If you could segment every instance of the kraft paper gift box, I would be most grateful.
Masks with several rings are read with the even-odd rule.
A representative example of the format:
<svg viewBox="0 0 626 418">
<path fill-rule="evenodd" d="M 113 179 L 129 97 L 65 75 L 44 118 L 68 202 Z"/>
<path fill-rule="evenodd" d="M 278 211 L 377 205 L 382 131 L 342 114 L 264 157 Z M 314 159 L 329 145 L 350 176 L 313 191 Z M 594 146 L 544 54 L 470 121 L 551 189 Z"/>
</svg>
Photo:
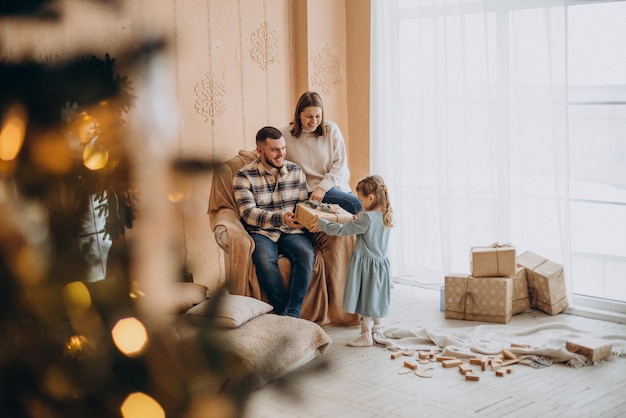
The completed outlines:
<svg viewBox="0 0 626 418">
<path fill-rule="evenodd" d="M 471 248 L 471 270 L 472 276 L 476 278 L 483 277 L 514 277 L 516 273 L 516 250 L 511 244 L 496 244 L 489 246 L 477 246 Z"/>
<path fill-rule="evenodd" d="M 316 203 L 306 201 L 308 202 L 301 202 L 296 205 L 295 215 L 301 225 L 307 225 L 315 215 L 318 215 L 320 218 L 339 223 L 344 223 L 354 218 L 352 214 L 336 204 Z"/>
<path fill-rule="evenodd" d="M 585 356 L 589 362 L 599 361 L 607 358 L 612 355 L 612 343 L 600 339 L 588 338 L 583 337 L 566 341 L 566 349 L 571 352 Z"/>
<path fill-rule="evenodd" d="M 528 288 L 528 283 L 527 278 L 526 269 L 522 267 L 517 267 L 516 274 L 513 278 L 512 314 L 514 315 L 522 312 L 530 308 L 530 302 Z"/>
<path fill-rule="evenodd" d="M 551 315 L 555 315 L 561 312 L 568 307 L 563 266 L 546 258 L 529 251 L 526 251 L 517 258 L 517 264 L 526 269 L 529 292 L 530 304 L 531 306 Z"/>
<path fill-rule="evenodd" d="M 505 323 L 509 322 L 512 316 L 512 277 L 477 278 L 467 274 L 450 274 L 445 276 L 445 309 L 444 313 L 446 319 L 460 319 L 486 322 Z"/>
</svg>

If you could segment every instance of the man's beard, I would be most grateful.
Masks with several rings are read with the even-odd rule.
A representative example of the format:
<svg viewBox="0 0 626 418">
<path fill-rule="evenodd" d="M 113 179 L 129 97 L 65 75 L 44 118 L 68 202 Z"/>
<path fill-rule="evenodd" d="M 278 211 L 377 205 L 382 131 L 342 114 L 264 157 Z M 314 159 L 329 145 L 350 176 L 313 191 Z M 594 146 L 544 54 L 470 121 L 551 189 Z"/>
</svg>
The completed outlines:
<svg viewBox="0 0 626 418">
<path fill-rule="evenodd" d="M 266 158 L 266 163 L 270 166 L 278 170 L 280 170 L 282 168 L 283 164 L 282 164 L 278 166 L 271 160 L 267 160 Z"/>
</svg>

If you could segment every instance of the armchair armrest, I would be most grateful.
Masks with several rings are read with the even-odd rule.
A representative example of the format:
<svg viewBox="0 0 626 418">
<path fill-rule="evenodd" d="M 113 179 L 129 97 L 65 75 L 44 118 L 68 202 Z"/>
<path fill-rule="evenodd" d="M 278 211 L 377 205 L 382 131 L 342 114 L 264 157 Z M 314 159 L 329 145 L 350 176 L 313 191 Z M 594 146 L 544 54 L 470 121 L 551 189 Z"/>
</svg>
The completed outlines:
<svg viewBox="0 0 626 418">
<path fill-rule="evenodd" d="M 236 211 L 228 208 L 224 208 L 214 213 L 213 230 L 217 244 L 224 252 L 224 261 L 226 273 L 226 281 L 229 292 L 233 294 L 244 295 L 250 295 L 249 284 L 252 272 L 251 267 L 251 256 L 254 249 L 254 242 L 244 227 L 240 220 L 239 215 Z"/>
</svg>

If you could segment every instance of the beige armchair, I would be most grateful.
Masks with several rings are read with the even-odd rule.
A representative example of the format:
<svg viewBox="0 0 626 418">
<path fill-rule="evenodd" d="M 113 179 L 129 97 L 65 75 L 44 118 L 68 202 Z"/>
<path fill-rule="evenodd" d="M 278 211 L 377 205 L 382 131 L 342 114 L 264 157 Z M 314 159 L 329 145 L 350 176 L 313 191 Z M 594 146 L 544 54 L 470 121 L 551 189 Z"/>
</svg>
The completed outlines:
<svg viewBox="0 0 626 418">
<path fill-rule="evenodd" d="M 244 295 L 267 301 L 266 297 L 260 288 L 251 256 L 255 244 L 241 223 L 232 189 L 232 180 L 239 168 L 256 158 L 257 152 L 242 150 L 234 157 L 219 166 L 214 173 L 208 211 L 210 224 L 218 244 L 223 251 L 227 289 L 232 294 Z M 345 276 L 354 245 L 354 237 L 336 237 L 320 232 L 314 235 L 314 247 L 315 257 L 312 276 L 308 292 L 304 300 L 301 312 L 301 317 L 322 325 L 354 325 L 358 323 L 358 315 L 345 313 L 341 306 L 343 295 Z M 285 287 L 288 281 L 290 264 L 286 257 L 280 257 L 279 266 Z"/>
</svg>

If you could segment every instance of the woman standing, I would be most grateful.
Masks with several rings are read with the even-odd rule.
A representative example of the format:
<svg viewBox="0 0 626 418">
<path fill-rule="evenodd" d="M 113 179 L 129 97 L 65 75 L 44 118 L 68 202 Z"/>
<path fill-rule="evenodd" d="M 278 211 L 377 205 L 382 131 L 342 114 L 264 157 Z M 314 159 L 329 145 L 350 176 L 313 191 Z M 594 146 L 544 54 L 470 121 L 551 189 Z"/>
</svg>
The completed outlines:
<svg viewBox="0 0 626 418">
<path fill-rule="evenodd" d="M 333 122 L 325 120 L 321 97 L 316 92 L 305 92 L 299 99 L 295 109 L 293 121 L 287 126 L 281 129 L 282 134 L 286 141 L 286 148 L 288 159 L 300 165 L 305 172 L 310 201 L 337 204 L 349 212 L 355 214 L 363 210 L 361 203 L 351 191 L 349 184 L 350 173 L 347 164 L 347 156 L 344 139 L 338 126 Z"/>
</svg>

